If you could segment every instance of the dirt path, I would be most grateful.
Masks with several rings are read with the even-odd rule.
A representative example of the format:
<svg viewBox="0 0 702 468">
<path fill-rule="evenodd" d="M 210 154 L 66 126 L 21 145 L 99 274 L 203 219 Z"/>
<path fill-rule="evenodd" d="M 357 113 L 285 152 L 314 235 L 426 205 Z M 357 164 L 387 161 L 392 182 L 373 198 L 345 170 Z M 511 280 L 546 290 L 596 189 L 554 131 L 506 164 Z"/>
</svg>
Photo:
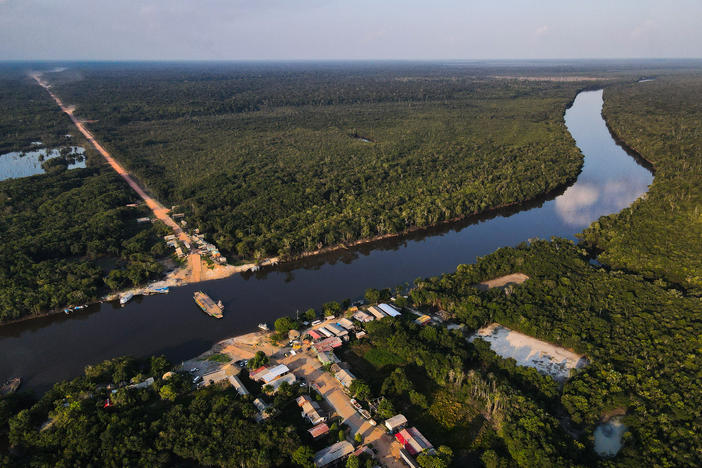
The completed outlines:
<svg viewBox="0 0 702 468">
<path fill-rule="evenodd" d="M 51 86 L 41 78 L 41 73 L 30 74 L 49 94 L 59 106 L 70 118 L 76 127 L 111 166 L 144 201 L 154 214 L 156 218 L 163 222 L 172 229 L 177 238 L 183 242 L 192 243 L 191 239 L 169 215 L 169 211 L 159 202 L 145 192 L 130 175 L 127 170 L 108 153 L 100 144 L 82 122 L 75 117 L 73 107 L 66 106 L 58 96 L 50 90 Z"/>
</svg>

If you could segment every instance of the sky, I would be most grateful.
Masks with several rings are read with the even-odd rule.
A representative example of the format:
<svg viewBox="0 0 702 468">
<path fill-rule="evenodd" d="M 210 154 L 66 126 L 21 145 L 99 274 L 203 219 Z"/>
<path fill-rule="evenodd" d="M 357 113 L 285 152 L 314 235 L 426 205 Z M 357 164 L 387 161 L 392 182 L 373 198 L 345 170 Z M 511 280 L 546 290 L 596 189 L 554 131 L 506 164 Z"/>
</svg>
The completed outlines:
<svg viewBox="0 0 702 468">
<path fill-rule="evenodd" d="M 402 60 L 586 58 L 702 58 L 702 0 L 325 0 L 0 0 L 0 60 L 333 60 L 398 59 Z"/>
</svg>

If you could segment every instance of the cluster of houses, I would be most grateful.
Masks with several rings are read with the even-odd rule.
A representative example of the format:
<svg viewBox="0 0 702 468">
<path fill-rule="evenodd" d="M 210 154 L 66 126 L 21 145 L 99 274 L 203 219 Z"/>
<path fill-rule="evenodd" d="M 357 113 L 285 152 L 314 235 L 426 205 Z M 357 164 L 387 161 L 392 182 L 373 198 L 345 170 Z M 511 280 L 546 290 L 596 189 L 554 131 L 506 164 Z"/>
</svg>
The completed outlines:
<svg viewBox="0 0 702 468">
<path fill-rule="evenodd" d="M 328 419 L 318 403 L 314 401 L 307 395 L 302 395 L 296 399 L 298 405 L 301 409 L 301 416 L 309 421 L 314 426 L 308 430 L 311 436 L 315 439 L 329 433 L 329 428 L 325 421 Z"/>
<path fill-rule="evenodd" d="M 420 468 L 414 457 L 425 451 L 430 454 L 434 453 L 433 445 L 426 439 L 416 427 L 411 427 L 407 428 L 408 421 L 404 415 L 398 414 L 386 420 L 384 424 L 388 430 L 402 446 L 400 453 L 402 459 L 412 468 Z"/>
<path fill-rule="evenodd" d="M 277 392 L 280 387 L 284 382 L 290 385 L 294 384 L 296 381 L 296 377 L 291 373 L 289 368 L 285 364 L 281 364 L 271 367 L 263 366 L 250 372 L 248 377 L 254 381 L 261 382 L 263 386 L 270 386 L 273 393 Z"/>
<path fill-rule="evenodd" d="M 214 261 L 220 264 L 226 264 L 226 257 L 223 257 L 215 245 L 205 241 L 204 234 L 199 233 L 199 229 L 195 229 L 195 233 L 189 236 L 190 238 L 197 246 L 192 245 L 188 242 L 179 243 L 178 239 L 172 234 L 163 237 L 167 245 L 175 250 L 176 255 L 180 258 L 185 258 L 190 251 L 197 253 L 203 256 L 210 257 Z"/>
</svg>

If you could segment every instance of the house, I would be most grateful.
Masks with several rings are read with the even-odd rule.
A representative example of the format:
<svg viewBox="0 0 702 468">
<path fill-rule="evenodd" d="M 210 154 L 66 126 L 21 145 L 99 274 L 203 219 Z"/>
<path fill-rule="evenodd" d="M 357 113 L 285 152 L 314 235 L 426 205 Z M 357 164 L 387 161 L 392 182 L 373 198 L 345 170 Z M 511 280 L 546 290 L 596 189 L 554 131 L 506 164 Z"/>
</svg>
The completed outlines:
<svg viewBox="0 0 702 468">
<path fill-rule="evenodd" d="M 319 405 L 315 402 L 307 395 L 299 396 L 296 401 L 298 405 L 302 410 L 302 417 L 307 418 L 310 423 L 314 425 L 318 425 L 325 421 L 326 419 Z"/>
<path fill-rule="evenodd" d="M 408 452 L 408 451 L 403 448 L 402 447 L 399 451 L 402 459 L 410 468 L 421 468 L 420 466 L 415 460 Z"/>
<path fill-rule="evenodd" d="M 406 450 L 412 455 L 416 455 L 422 452 L 433 448 L 432 444 L 415 428 L 413 427 L 408 429 L 404 429 L 394 435 L 395 437 Z"/>
<path fill-rule="evenodd" d="M 285 364 L 281 364 L 267 369 L 267 372 L 259 374 L 257 374 L 254 380 L 263 382 L 264 385 L 268 385 L 276 379 L 290 372 L 290 370 Z"/>
<path fill-rule="evenodd" d="M 310 330 L 308 333 L 313 340 L 321 340 L 322 338 L 322 337 L 318 332 L 314 330 Z"/>
<path fill-rule="evenodd" d="M 341 441 L 317 452 L 314 457 L 314 463 L 317 468 L 322 468 L 330 465 L 335 462 L 342 460 L 355 451 L 354 448 L 350 442 L 346 441 Z"/>
<path fill-rule="evenodd" d="M 348 331 L 344 328 L 338 325 L 334 324 L 328 324 L 324 326 L 335 335 L 339 337 L 345 336 L 348 335 Z"/>
<path fill-rule="evenodd" d="M 317 343 L 313 345 L 317 352 L 329 351 L 342 345 L 341 339 L 337 337 L 331 337 L 333 338 L 328 338 Z"/>
<path fill-rule="evenodd" d="M 415 320 L 415 323 L 419 325 L 424 325 L 428 324 L 431 320 L 431 318 L 430 316 L 425 314 L 426 315 L 422 315 Z"/>
<path fill-rule="evenodd" d="M 375 306 L 371 306 L 368 308 L 368 312 L 374 316 L 377 320 L 383 319 L 386 315 L 382 310 Z"/>
<path fill-rule="evenodd" d="M 407 420 L 405 416 L 401 414 L 398 414 L 386 420 L 384 423 L 388 430 L 393 433 L 407 424 Z"/>
<path fill-rule="evenodd" d="M 250 379 L 255 381 L 264 373 L 268 371 L 268 367 L 266 366 L 262 366 L 258 368 L 249 372 L 249 377 Z"/>
<path fill-rule="evenodd" d="M 244 396 L 249 394 L 248 390 L 247 390 L 243 384 L 238 378 L 237 376 L 232 375 L 228 377 L 228 379 L 230 383 L 237 391 L 241 396 Z"/>
<path fill-rule="evenodd" d="M 320 333 L 329 338 L 334 336 L 333 332 L 332 332 L 325 327 L 323 326 L 324 327 L 320 327 L 316 330 Z"/>
<path fill-rule="evenodd" d="M 392 317 L 396 317 L 401 315 L 401 313 L 391 305 L 384 303 L 382 303 L 377 306 L 383 311 L 383 312 Z"/>
<path fill-rule="evenodd" d="M 341 369 L 340 371 L 335 374 L 335 378 L 340 382 L 343 387 L 349 388 L 351 384 L 356 378 L 352 373 L 345 369 Z"/>
<path fill-rule="evenodd" d="M 268 406 L 263 401 L 257 398 L 253 401 L 254 406 L 260 411 L 256 418 L 257 422 L 260 422 L 270 417 L 271 413 Z"/>
<path fill-rule="evenodd" d="M 294 374 L 289 373 L 281 377 L 277 378 L 269 383 L 268 383 L 273 389 L 273 393 L 276 393 L 281 385 L 285 382 L 291 385 L 296 382 L 296 378 Z"/>
<path fill-rule="evenodd" d="M 362 323 L 365 323 L 373 321 L 374 319 L 372 316 L 362 311 L 358 311 L 360 312 L 356 312 L 353 316 L 353 318 Z"/>
<path fill-rule="evenodd" d="M 334 351 L 317 351 L 317 356 L 321 363 L 324 365 L 339 363 L 340 361 L 333 352 Z"/>
<path fill-rule="evenodd" d="M 308 431 L 313 438 L 315 439 L 319 437 L 329 433 L 329 428 L 327 424 L 322 422 L 310 429 Z"/>
<path fill-rule="evenodd" d="M 337 324 L 338 325 L 344 328 L 349 331 L 350 331 L 354 330 L 355 326 L 354 327 L 353 322 L 350 320 L 346 318 L 341 318 Z"/>
<path fill-rule="evenodd" d="M 360 331 L 355 334 L 356 339 L 360 339 L 367 335 L 368 334 L 364 331 Z"/>
</svg>

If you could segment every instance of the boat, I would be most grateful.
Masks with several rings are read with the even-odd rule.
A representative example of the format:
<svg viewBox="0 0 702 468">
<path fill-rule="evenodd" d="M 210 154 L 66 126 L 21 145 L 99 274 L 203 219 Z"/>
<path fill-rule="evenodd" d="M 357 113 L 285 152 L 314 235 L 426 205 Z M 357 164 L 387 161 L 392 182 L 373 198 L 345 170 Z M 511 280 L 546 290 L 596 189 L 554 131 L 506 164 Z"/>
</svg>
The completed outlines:
<svg viewBox="0 0 702 468">
<path fill-rule="evenodd" d="M 156 288 L 151 288 L 150 291 L 152 293 L 164 294 L 168 294 L 169 292 L 169 287 L 160 287 Z"/>
<path fill-rule="evenodd" d="M 126 293 L 120 297 L 120 304 L 123 305 L 124 305 L 131 300 L 134 296 L 134 294 L 132 293 Z"/>
<path fill-rule="evenodd" d="M 268 325 L 265 323 L 259 323 L 258 326 L 259 329 L 263 331 L 268 331 L 269 329 Z"/>
<path fill-rule="evenodd" d="M 221 319 L 223 316 L 222 312 L 223 312 L 224 307 L 221 300 L 216 303 L 205 293 L 202 291 L 196 291 L 193 296 L 193 298 L 196 303 L 201 309 L 205 313 L 215 318 Z"/>
<path fill-rule="evenodd" d="M 6 380 L 0 387 L 0 395 L 4 395 L 12 393 L 18 390 L 22 382 L 21 377 L 16 377 Z"/>
</svg>

